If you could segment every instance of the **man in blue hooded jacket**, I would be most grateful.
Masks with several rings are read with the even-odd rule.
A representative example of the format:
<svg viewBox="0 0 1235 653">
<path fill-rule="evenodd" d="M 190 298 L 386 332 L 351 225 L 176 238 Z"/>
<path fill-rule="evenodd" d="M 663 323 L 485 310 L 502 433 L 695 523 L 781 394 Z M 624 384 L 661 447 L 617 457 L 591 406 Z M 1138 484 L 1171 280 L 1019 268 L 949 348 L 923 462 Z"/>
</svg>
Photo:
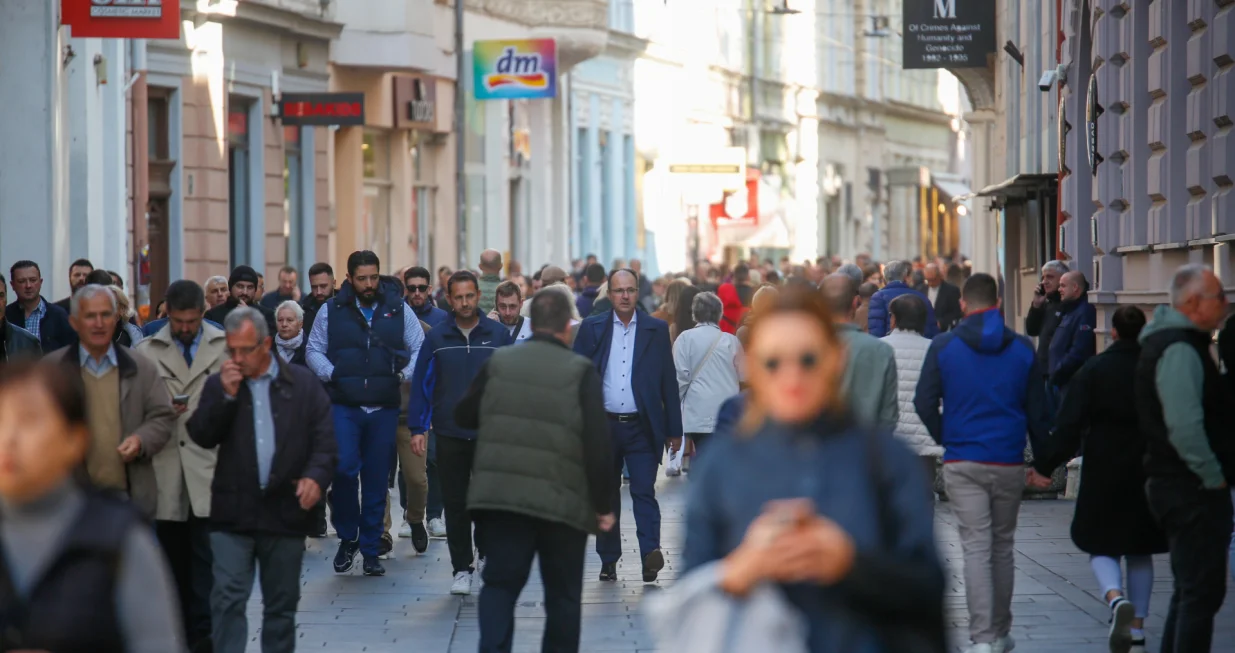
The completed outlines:
<svg viewBox="0 0 1235 653">
<path fill-rule="evenodd" d="M 933 439 L 944 446 L 944 482 L 959 529 L 964 559 L 964 576 L 970 621 L 971 653 L 1003 653 L 1014 648 L 1010 635 L 1014 571 L 1014 539 L 1021 498 L 1026 482 L 1024 459 L 1027 431 L 1035 448 L 1048 432 L 1050 420 L 1034 348 L 1029 340 L 1007 328 L 1001 315 L 997 281 L 989 275 L 978 273 L 966 281 L 960 303 L 966 316 L 956 328 L 935 338 L 927 351 L 914 399 L 915 409 Z"/>
<path fill-rule="evenodd" d="M 472 273 L 465 270 L 453 273 L 447 283 L 447 294 L 454 312 L 448 319 L 432 329 L 415 362 L 407 413 L 413 454 L 426 456 L 428 444 L 427 432 L 432 428 L 436 442 L 436 464 L 446 521 L 446 533 L 454 576 L 451 594 L 470 595 L 474 572 L 483 571 L 487 548 L 482 526 L 476 525 L 475 544 L 480 556 L 479 569 L 474 565 L 472 523 L 467 507 L 467 501 L 477 437 L 476 430 L 461 427 L 455 421 L 455 409 L 483 365 L 497 348 L 513 343 L 511 335 L 504 325 L 481 314 L 479 304 L 481 296 L 479 279 Z"/>
<path fill-rule="evenodd" d="M 337 574 L 352 570 L 357 554 L 363 555 L 363 569 L 366 576 L 385 575 L 378 556 L 387 502 L 387 481 L 395 450 L 396 434 L 401 399 L 400 384 L 409 377 L 425 336 L 419 321 L 405 305 L 396 280 L 381 278 L 379 258 L 371 250 L 353 252 L 347 260 L 348 276 L 338 293 L 320 308 L 306 347 L 306 361 L 311 370 L 326 383 L 332 403 L 332 415 L 338 447 L 338 466 L 330 492 L 331 516 L 341 542 L 333 563 Z"/>
</svg>

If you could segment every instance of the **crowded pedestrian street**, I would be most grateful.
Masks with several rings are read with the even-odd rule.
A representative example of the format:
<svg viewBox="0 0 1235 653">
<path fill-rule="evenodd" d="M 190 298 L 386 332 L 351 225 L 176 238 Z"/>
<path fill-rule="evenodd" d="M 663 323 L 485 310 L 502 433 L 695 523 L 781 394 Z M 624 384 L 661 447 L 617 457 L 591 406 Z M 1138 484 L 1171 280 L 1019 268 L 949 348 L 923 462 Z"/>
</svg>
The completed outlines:
<svg viewBox="0 0 1235 653">
<path fill-rule="evenodd" d="M 450 578 L 442 569 L 448 555 L 444 540 L 432 540 L 426 554 L 416 556 L 408 539 L 398 540 L 387 564 L 388 576 L 378 583 L 359 576 L 339 576 L 330 572 L 331 540 L 310 540 L 305 559 L 302 596 L 298 616 L 298 650 L 328 653 L 402 653 L 411 649 L 423 653 L 470 653 L 478 649 L 477 597 L 449 597 Z M 1088 556 L 1075 550 L 1067 534 L 1075 502 L 1064 500 L 1037 500 L 1023 503 L 1016 536 L 1017 570 L 1013 607 L 1016 650 L 1025 653 L 1096 653 L 1106 651 L 1109 611 L 1089 571 Z M 656 486 L 662 512 L 662 542 L 669 560 L 656 585 L 642 585 L 636 566 L 620 566 L 618 584 L 596 581 L 600 561 L 589 559 L 584 576 L 581 651 L 637 653 L 658 651 L 646 627 L 644 598 L 663 591 L 675 579 L 682 543 L 683 513 L 689 478 L 661 478 Z M 947 599 L 951 653 L 963 651 L 967 623 L 958 536 L 946 502 L 936 504 L 936 533 L 950 573 Z M 543 589 L 535 574 L 521 595 L 517 609 L 513 653 L 538 652 L 544 627 Z M 1157 556 L 1153 607 L 1145 629 L 1152 635 L 1160 630 L 1172 588 L 1166 556 Z M 1235 606 L 1229 602 L 1217 616 L 1212 653 L 1235 653 Z M 257 653 L 262 599 L 257 591 L 248 607 L 251 635 L 248 651 Z M 637 551 L 628 498 L 624 495 L 623 544 L 628 554 Z"/>
</svg>

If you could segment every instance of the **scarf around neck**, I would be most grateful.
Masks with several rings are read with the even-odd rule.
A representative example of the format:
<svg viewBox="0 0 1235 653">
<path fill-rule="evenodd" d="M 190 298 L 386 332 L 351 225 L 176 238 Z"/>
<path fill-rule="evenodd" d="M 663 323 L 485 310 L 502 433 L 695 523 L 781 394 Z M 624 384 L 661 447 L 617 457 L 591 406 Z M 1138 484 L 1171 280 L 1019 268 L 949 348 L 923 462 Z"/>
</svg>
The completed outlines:
<svg viewBox="0 0 1235 653">
<path fill-rule="evenodd" d="M 304 338 L 304 334 L 302 330 L 292 339 L 286 340 L 276 334 L 276 343 L 278 352 L 285 362 L 290 362 L 302 343 Z"/>
</svg>

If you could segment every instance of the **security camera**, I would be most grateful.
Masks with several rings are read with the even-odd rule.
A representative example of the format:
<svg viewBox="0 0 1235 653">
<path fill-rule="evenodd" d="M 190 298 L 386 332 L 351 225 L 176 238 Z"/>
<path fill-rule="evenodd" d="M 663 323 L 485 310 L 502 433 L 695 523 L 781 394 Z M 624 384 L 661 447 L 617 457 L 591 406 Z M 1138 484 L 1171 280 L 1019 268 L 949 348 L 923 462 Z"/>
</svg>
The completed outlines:
<svg viewBox="0 0 1235 653">
<path fill-rule="evenodd" d="M 1038 86 L 1041 91 L 1046 92 L 1050 91 L 1054 84 L 1058 76 L 1056 70 L 1053 69 L 1044 71 L 1038 83 Z"/>
</svg>

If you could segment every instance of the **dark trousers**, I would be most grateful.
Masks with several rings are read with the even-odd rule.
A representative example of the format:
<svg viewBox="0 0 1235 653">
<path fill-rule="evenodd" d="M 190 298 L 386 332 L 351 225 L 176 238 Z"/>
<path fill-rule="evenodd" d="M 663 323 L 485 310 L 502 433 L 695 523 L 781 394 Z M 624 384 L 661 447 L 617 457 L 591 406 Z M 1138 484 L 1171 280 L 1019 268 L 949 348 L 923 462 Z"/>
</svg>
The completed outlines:
<svg viewBox="0 0 1235 653">
<path fill-rule="evenodd" d="M 249 637 L 246 608 L 251 595 L 256 564 L 259 571 L 263 604 L 263 619 L 261 631 L 261 649 L 263 653 L 293 653 L 296 647 L 295 616 L 299 600 L 301 565 L 304 553 L 304 538 L 258 534 L 252 535 L 215 531 L 210 536 L 214 562 L 214 583 L 211 597 L 214 653 L 244 653 Z"/>
<path fill-rule="evenodd" d="M 427 437 L 426 466 L 426 471 L 428 488 L 426 506 L 426 520 L 441 518 L 443 510 L 442 498 L 436 463 L 436 436 L 430 431 Z M 405 512 L 407 508 L 406 485 L 403 475 L 399 474 L 396 481 L 399 489 L 400 505 Z"/>
<path fill-rule="evenodd" d="M 528 579 L 534 556 L 538 556 L 544 588 L 546 617 L 541 653 L 576 653 L 579 649 L 581 614 L 581 600 L 587 533 L 560 523 L 500 511 L 481 511 L 475 514 L 476 521 L 483 524 L 487 536 L 502 543 L 489 553 L 484 571 L 484 584 L 479 601 L 480 653 L 509 653 L 513 646 L 515 604 Z"/>
<path fill-rule="evenodd" d="M 661 454 L 654 444 L 651 434 L 646 432 L 639 421 L 621 422 L 611 419 L 610 426 L 613 446 L 612 507 L 617 520 L 610 532 L 598 534 L 596 541 L 596 551 L 603 563 L 616 563 L 622 555 L 620 527 L 621 507 L 622 470 L 624 463 L 630 478 L 629 489 L 636 526 L 641 559 L 660 547 L 661 517 L 659 506 L 655 496 L 655 485 Z"/>
<path fill-rule="evenodd" d="M 688 433 L 684 435 L 693 442 L 695 447 L 694 454 L 695 459 L 697 460 L 706 441 L 711 437 L 712 433 L 695 432 L 697 433 Z"/>
<path fill-rule="evenodd" d="M 467 509 L 467 498 L 476 447 L 476 441 L 449 437 L 439 437 L 437 444 L 437 462 L 445 514 L 448 546 L 454 573 L 473 570 L 473 555 L 472 518 Z M 487 535 L 483 533 L 483 526 L 476 524 L 475 543 L 481 557 L 486 558 L 488 554 L 485 544 Z"/>
<path fill-rule="evenodd" d="M 183 522 L 156 520 L 156 535 L 167 559 L 177 587 L 187 641 L 191 647 L 211 637 L 211 616 L 210 597 L 213 583 L 209 520 L 196 517 L 191 511 L 188 520 Z"/>
<path fill-rule="evenodd" d="M 393 458 L 398 412 L 398 408 L 384 408 L 370 414 L 358 407 L 335 405 L 331 408 L 338 448 L 338 464 L 329 496 L 331 504 L 331 516 L 340 541 L 359 541 L 360 551 L 367 558 L 376 558 L 388 504 L 388 475 Z"/>
<path fill-rule="evenodd" d="M 1146 485 L 1150 509 L 1168 538 L 1174 588 L 1162 634 L 1161 653 L 1205 653 L 1211 650 L 1214 618 L 1225 600 L 1227 558 L 1232 528 L 1232 498 L 1228 490 L 1204 490 L 1192 478 L 1153 478 Z"/>
</svg>

